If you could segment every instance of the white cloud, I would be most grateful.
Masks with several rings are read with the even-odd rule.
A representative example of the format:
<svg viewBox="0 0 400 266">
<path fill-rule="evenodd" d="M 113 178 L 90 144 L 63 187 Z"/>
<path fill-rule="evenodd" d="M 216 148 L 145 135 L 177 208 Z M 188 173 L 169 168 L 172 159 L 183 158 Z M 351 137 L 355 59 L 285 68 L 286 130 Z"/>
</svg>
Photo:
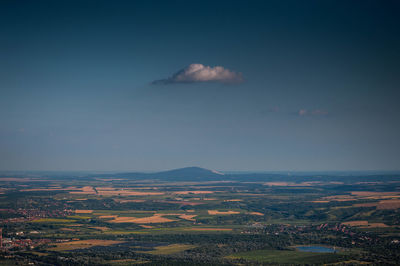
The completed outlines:
<svg viewBox="0 0 400 266">
<path fill-rule="evenodd" d="M 157 80 L 152 83 L 155 84 L 163 84 L 184 83 L 207 82 L 235 83 L 239 83 L 243 81 L 242 74 L 228 70 L 221 66 L 209 67 L 211 66 L 205 66 L 202 64 L 192 64 L 174 74 L 173 76 L 166 79 Z"/>
</svg>

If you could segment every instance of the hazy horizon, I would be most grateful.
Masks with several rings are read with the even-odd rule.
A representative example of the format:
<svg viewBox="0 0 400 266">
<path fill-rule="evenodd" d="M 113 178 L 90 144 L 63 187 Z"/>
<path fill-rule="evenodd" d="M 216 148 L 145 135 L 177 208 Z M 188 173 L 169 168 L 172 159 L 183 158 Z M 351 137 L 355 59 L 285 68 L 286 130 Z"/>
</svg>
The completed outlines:
<svg viewBox="0 0 400 266">
<path fill-rule="evenodd" d="M 184 167 L 153 170 L 139 169 L 112 170 L 0 170 L 0 174 L 4 174 L 17 173 L 15 174 L 24 173 L 67 173 L 76 174 L 81 173 L 94 174 L 101 173 L 107 174 L 130 173 L 155 173 L 188 168 L 201 168 L 206 170 L 215 171 L 226 174 L 247 174 L 251 173 L 264 174 L 314 174 L 354 174 L 399 174 L 400 170 L 249 170 L 227 170 L 213 169 L 204 167 L 192 166 L 188 166 Z"/>
</svg>

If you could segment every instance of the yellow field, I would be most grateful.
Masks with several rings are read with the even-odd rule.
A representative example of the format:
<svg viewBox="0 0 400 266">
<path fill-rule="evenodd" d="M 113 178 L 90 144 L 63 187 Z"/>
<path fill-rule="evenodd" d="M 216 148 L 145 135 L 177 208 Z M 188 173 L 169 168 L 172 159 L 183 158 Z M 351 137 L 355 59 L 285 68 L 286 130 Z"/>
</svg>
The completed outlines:
<svg viewBox="0 0 400 266">
<path fill-rule="evenodd" d="M 91 227 L 89 228 L 100 230 L 104 232 L 105 231 L 107 231 L 112 230 L 110 228 L 101 226 L 93 226 L 95 227 Z"/>
<path fill-rule="evenodd" d="M 77 229 L 67 228 L 60 228 L 60 230 L 65 231 L 72 231 L 70 232 L 75 231 L 79 231 Z"/>
<path fill-rule="evenodd" d="M 396 199 L 394 200 L 383 200 L 378 203 L 377 208 L 377 209 L 381 210 L 386 209 L 396 209 L 400 208 L 400 200 Z"/>
<path fill-rule="evenodd" d="M 154 226 L 146 225 L 139 225 L 143 228 L 148 229 L 154 228 Z"/>
<path fill-rule="evenodd" d="M 44 222 L 61 223 L 72 223 L 77 221 L 75 220 L 64 219 L 50 218 L 42 218 L 40 219 L 34 220 L 31 222 L 39 223 Z"/>
<path fill-rule="evenodd" d="M 193 215 L 183 214 L 178 216 L 179 218 L 191 221 L 195 221 L 195 219 L 192 219 L 198 215 Z"/>
<path fill-rule="evenodd" d="M 241 212 L 233 211 L 224 211 L 212 210 L 208 210 L 208 214 L 211 215 L 225 215 L 238 214 Z"/>
<path fill-rule="evenodd" d="M 362 220 L 360 221 L 356 221 L 346 222 L 342 223 L 343 225 L 354 226 L 362 228 L 374 228 L 378 227 L 382 228 L 389 227 L 389 226 L 383 223 L 368 223 L 368 221 Z"/>
<path fill-rule="evenodd" d="M 114 201 L 121 203 L 127 203 L 132 202 L 136 203 L 145 202 L 145 200 L 133 199 L 129 199 L 125 200 L 121 199 L 114 199 Z"/>
<path fill-rule="evenodd" d="M 271 186 L 288 186 L 292 184 L 293 183 L 285 182 L 268 182 L 264 183 L 264 185 Z"/>
<path fill-rule="evenodd" d="M 155 250 L 144 252 L 146 253 L 156 255 L 167 255 L 176 253 L 196 247 L 194 245 L 176 244 L 170 244 L 172 245 L 163 246 L 159 246 L 155 248 Z"/>
<path fill-rule="evenodd" d="M 351 194 L 355 196 L 363 197 L 376 196 L 395 196 L 400 194 L 397 192 L 380 192 L 362 191 L 352 191 Z"/>
<path fill-rule="evenodd" d="M 362 221 L 353 221 L 345 222 L 341 223 L 344 225 L 353 226 L 368 226 L 368 221 L 364 220 L 360 220 Z"/>
<path fill-rule="evenodd" d="M 367 227 L 377 227 L 384 228 L 389 227 L 389 226 L 383 223 L 369 223 Z M 361 227 L 364 228 L 366 227 Z"/>
<path fill-rule="evenodd" d="M 93 213 L 93 210 L 75 210 L 75 213 L 80 214 L 88 214 Z"/>
<path fill-rule="evenodd" d="M 92 239 L 90 240 L 83 240 L 73 241 L 58 243 L 57 242 L 56 247 L 48 248 L 48 250 L 55 251 L 62 251 L 79 249 L 88 248 L 95 246 L 108 246 L 116 244 L 123 243 L 124 241 L 104 240 L 100 240 Z"/>
<path fill-rule="evenodd" d="M 336 195 L 334 196 L 330 196 L 324 197 L 320 200 L 327 201 L 337 201 L 341 202 L 348 201 L 352 201 L 357 200 L 354 196 L 348 195 Z"/>
<path fill-rule="evenodd" d="M 117 196 L 115 195 L 124 196 L 145 196 L 162 195 L 165 193 L 161 192 L 146 192 L 127 190 L 99 190 L 98 188 L 98 195 L 109 196 Z"/>
<path fill-rule="evenodd" d="M 378 202 L 374 203 L 364 203 L 354 204 L 351 206 L 356 207 L 376 207 L 378 204 Z"/>
<path fill-rule="evenodd" d="M 116 218 L 119 216 L 117 215 L 102 215 L 98 217 L 102 219 Z"/>
<path fill-rule="evenodd" d="M 249 214 L 254 215 L 262 216 L 265 214 L 258 212 L 249 212 Z"/>
<path fill-rule="evenodd" d="M 81 191 L 71 191 L 68 193 L 73 194 L 96 194 L 96 191 L 92 188 L 94 187 L 88 186 L 86 186 L 78 189 Z"/>
<path fill-rule="evenodd" d="M 172 222 L 176 220 L 169 219 L 161 216 L 165 215 L 167 214 L 154 214 L 153 216 L 140 218 L 130 217 L 117 217 L 110 221 L 108 222 L 115 223 L 133 223 L 142 224 L 161 223 Z"/>
</svg>

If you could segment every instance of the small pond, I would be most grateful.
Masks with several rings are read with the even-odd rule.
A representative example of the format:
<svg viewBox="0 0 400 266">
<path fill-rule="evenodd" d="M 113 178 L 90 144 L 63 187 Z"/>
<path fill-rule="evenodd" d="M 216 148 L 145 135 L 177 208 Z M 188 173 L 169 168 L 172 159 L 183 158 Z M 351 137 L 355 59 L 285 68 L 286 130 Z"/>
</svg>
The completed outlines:
<svg viewBox="0 0 400 266">
<path fill-rule="evenodd" d="M 307 252 L 311 252 L 328 253 L 333 253 L 337 251 L 334 248 L 322 246 L 314 245 L 312 246 L 297 246 L 296 249 L 300 251 Z"/>
</svg>

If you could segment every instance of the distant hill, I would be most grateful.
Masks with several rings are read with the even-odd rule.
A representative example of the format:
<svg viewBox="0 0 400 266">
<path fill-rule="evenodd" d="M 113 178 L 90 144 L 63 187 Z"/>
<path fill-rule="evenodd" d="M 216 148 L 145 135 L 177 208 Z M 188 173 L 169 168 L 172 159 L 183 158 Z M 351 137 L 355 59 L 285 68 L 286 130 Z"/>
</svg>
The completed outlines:
<svg viewBox="0 0 400 266">
<path fill-rule="evenodd" d="M 129 173 L 119 173 L 112 175 L 113 177 L 134 178 L 138 179 L 139 178 L 152 179 L 181 181 L 206 180 L 219 180 L 224 177 L 224 174 L 211 170 L 203 168 L 197 167 L 187 167 L 165 171 L 153 173 L 141 173 L 137 172 Z"/>
</svg>

